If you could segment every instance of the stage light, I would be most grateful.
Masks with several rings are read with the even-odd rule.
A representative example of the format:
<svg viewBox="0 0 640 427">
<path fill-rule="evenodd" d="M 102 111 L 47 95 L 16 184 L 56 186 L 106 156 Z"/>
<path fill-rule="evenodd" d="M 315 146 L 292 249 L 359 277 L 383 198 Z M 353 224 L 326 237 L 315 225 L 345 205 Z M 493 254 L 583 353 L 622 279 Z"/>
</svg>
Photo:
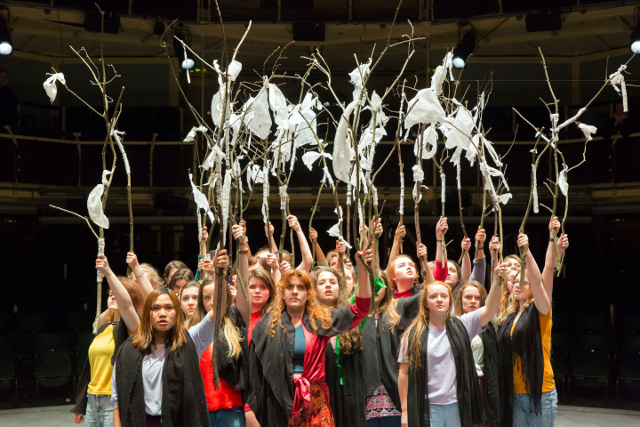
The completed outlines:
<svg viewBox="0 0 640 427">
<path fill-rule="evenodd" d="M 4 17 L 0 17 L 0 55 L 10 55 L 13 49 L 12 42 L 11 32 L 8 26 L 7 21 Z"/>
<path fill-rule="evenodd" d="M 192 69 L 194 67 L 195 63 L 193 59 L 186 57 L 188 58 L 185 58 L 181 65 L 183 69 L 188 70 Z"/>
<path fill-rule="evenodd" d="M 636 27 L 630 36 L 630 48 L 633 53 L 640 53 L 640 24 L 636 26 Z"/>
<path fill-rule="evenodd" d="M 470 30 L 465 33 L 462 39 L 458 44 L 453 53 L 454 55 L 453 59 L 452 64 L 454 68 L 460 69 L 464 67 L 469 56 L 475 51 L 476 45 L 476 36 L 474 31 Z"/>
</svg>

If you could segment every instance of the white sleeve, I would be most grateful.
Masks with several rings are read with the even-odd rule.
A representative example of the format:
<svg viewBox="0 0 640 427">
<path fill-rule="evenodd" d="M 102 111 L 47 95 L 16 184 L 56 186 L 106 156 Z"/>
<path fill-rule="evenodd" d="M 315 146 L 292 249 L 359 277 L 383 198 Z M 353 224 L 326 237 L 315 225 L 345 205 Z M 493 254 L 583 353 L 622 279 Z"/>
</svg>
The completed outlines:
<svg viewBox="0 0 640 427">
<path fill-rule="evenodd" d="M 212 342 L 214 337 L 215 324 L 210 320 L 208 313 L 207 314 L 202 321 L 188 330 L 195 344 L 198 354 L 199 360 L 203 353 L 209 346 Z"/>
<path fill-rule="evenodd" d="M 113 369 L 112 375 L 111 396 L 111 401 L 113 405 L 113 409 L 117 409 L 118 407 L 118 401 L 116 383 L 116 367 L 114 364 Z"/>
<path fill-rule="evenodd" d="M 475 311 L 461 315 L 458 319 L 462 322 L 467 330 L 469 336 L 469 340 L 472 341 L 475 336 L 476 336 L 485 330 L 481 323 L 480 316 L 480 310 L 475 310 Z"/>
<path fill-rule="evenodd" d="M 408 342 L 408 338 L 406 334 L 402 339 L 400 348 L 399 350 L 398 363 L 409 363 L 409 355 Z"/>
</svg>

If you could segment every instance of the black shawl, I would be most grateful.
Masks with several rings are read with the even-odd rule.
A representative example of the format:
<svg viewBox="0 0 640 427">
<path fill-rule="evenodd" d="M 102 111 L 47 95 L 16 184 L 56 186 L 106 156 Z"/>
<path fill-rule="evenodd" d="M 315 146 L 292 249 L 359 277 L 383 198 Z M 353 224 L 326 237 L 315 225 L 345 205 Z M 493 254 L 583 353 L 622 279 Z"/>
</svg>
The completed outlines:
<svg viewBox="0 0 640 427">
<path fill-rule="evenodd" d="M 485 416 L 480 389 L 468 333 L 463 323 L 458 318 L 447 318 L 446 325 L 446 331 L 454 357 L 456 370 L 457 392 L 458 407 L 460 414 L 461 427 L 470 427 L 485 421 Z M 408 424 L 412 427 L 428 427 L 430 414 L 428 395 L 428 368 L 427 354 L 429 330 L 427 325 L 420 338 L 420 348 L 421 366 L 414 371 L 410 365 L 408 388 L 407 407 L 412 409 L 408 411 Z M 408 338 L 408 347 L 412 341 L 415 331 L 411 331 Z"/>
<path fill-rule="evenodd" d="M 88 399 L 88 387 L 91 381 L 91 368 L 88 356 L 87 357 L 82 372 L 79 378 L 76 390 L 76 405 L 72 408 L 70 412 L 77 414 L 85 415 Z M 129 337 L 127 327 L 122 319 L 113 327 L 113 335 L 115 343 L 115 350 L 111 360 L 112 366 L 115 362 L 115 358 L 121 346 Z M 97 336 L 101 334 L 109 325 L 109 322 L 100 327 L 96 335 Z"/>
<path fill-rule="evenodd" d="M 197 351 L 190 334 L 185 333 L 187 342 L 172 352 L 170 347 L 165 350 L 165 357 L 162 376 L 162 387 L 163 391 L 161 409 L 163 427 L 201 427 L 210 425 L 203 382 L 199 367 L 199 363 Z M 146 427 L 146 420 L 144 396 L 144 387 L 142 377 L 142 363 L 144 356 L 128 339 L 119 350 L 115 367 L 119 410 L 122 427 Z"/>
<path fill-rule="evenodd" d="M 374 318 L 370 316 L 362 331 L 363 341 L 364 345 L 363 358 L 363 364 L 365 384 L 365 394 L 367 396 L 374 392 L 376 388 L 383 384 L 396 409 L 401 412 L 401 407 L 398 389 L 398 377 L 399 365 L 397 361 L 398 347 L 398 340 L 394 333 L 384 321 L 384 315 L 380 315 L 378 319 L 377 326 Z"/>
<path fill-rule="evenodd" d="M 329 343 L 326 350 L 325 365 L 325 378 L 330 394 L 330 402 L 336 426 L 349 427 L 364 427 L 366 423 L 366 392 L 363 368 L 363 350 L 357 349 L 348 355 L 341 352 L 340 361 L 343 384 L 340 386 L 340 376 L 337 364 L 337 359 L 333 346 Z M 375 320 L 370 318 L 367 323 Z"/>
<path fill-rule="evenodd" d="M 248 399 L 248 403 L 261 426 L 278 427 L 286 427 L 293 408 L 294 394 L 293 371 L 293 354 L 295 338 L 295 329 L 287 312 L 284 308 L 281 314 L 281 321 L 284 329 L 277 324 L 275 328 L 275 336 L 271 338 L 270 331 L 273 314 L 269 313 L 262 316 L 254 328 L 249 352 L 250 374 L 250 387 Z M 316 321 L 316 335 L 323 336 L 335 336 L 348 331 L 355 316 L 348 306 L 331 311 L 333 322 L 327 330 L 323 328 L 320 321 Z M 309 332 L 314 330 L 311 326 L 311 322 L 305 310 L 302 321 Z"/>
<path fill-rule="evenodd" d="M 517 312 L 511 313 L 503 323 L 499 331 L 499 337 L 500 347 L 503 357 L 505 379 L 509 388 L 509 402 L 513 401 L 513 364 L 517 356 L 521 357 L 522 370 L 521 375 L 529 394 L 531 411 L 537 414 L 541 414 L 541 403 L 544 369 L 544 360 L 539 315 L 534 303 L 526 307 L 518 320 L 511 336 L 511 329 Z"/>
<path fill-rule="evenodd" d="M 498 341 L 498 337 L 493 325 L 490 321 L 485 330 L 479 336 L 483 342 L 484 354 L 483 383 L 483 395 L 485 412 L 487 417 L 487 423 L 494 425 L 500 425 L 502 421 L 505 404 L 506 394 L 505 383 L 501 355 Z"/>
<path fill-rule="evenodd" d="M 236 390 L 242 390 L 243 402 L 246 402 L 246 383 L 249 376 L 249 368 L 247 363 L 248 351 L 247 335 L 246 326 L 237 308 L 235 306 L 230 309 L 229 317 L 233 325 L 241 330 L 243 337 L 240 343 L 241 347 L 241 355 L 237 360 L 227 354 L 229 350 L 226 340 L 221 337 L 218 342 L 217 355 L 217 364 L 219 377 L 225 381 L 228 385 Z"/>
<path fill-rule="evenodd" d="M 397 337 L 399 338 L 409 326 L 414 319 L 419 314 L 420 307 L 421 291 L 415 295 L 405 298 L 397 299 L 396 308 L 397 313 L 400 317 L 400 320 L 396 326 L 395 331 Z"/>
</svg>

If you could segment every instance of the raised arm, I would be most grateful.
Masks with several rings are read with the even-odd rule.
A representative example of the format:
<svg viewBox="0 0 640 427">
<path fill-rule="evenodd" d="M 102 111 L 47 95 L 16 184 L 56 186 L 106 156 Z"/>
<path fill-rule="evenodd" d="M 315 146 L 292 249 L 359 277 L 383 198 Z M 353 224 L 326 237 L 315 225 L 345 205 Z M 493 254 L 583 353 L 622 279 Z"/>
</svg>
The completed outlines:
<svg viewBox="0 0 640 427">
<path fill-rule="evenodd" d="M 476 257 L 473 261 L 473 268 L 470 275 L 469 280 L 474 280 L 479 282 L 484 286 L 485 282 L 486 272 L 485 274 L 486 266 L 486 261 L 484 253 L 484 245 L 486 238 L 486 234 L 485 230 L 479 227 L 475 237 L 475 244 L 478 249 L 478 253 Z"/>
<path fill-rule="evenodd" d="M 96 269 L 100 270 L 106 278 L 112 292 L 116 299 L 121 318 L 123 319 L 127 328 L 131 332 L 136 332 L 138 328 L 138 316 L 129 294 L 124 286 L 110 268 L 107 258 L 103 255 L 98 255 L 96 262 Z"/>
<path fill-rule="evenodd" d="M 133 253 L 128 253 L 126 258 L 126 262 L 130 267 L 133 274 L 136 282 L 140 288 L 142 292 L 142 300 L 145 301 L 147 297 L 153 290 L 153 288 L 150 282 L 146 273 L 142 269 L 137 259 L 137 256 Z"/>
<path fill-rule="evenodd" d="M 368 272 L 360 258 L 361 256 L 365 258 L 370 260 L 374 258 L 372 249 L 368 248 L 363 252 L 358 251 L 355 256 L 356 260 L 357 274 L 358 287 L 355 295 L 359 298 L 371 298 L 372 294 L 370 285 Z"/>
<path fill-rule="evenodd" d="M 273 281 L 277 284 L 281 277 L 281 275 L 278 262 L 278 258 L 276 254 L 272 253 L 267 253 L 265 256 L 265 260 L 267 264 L 271 269 L 271 273 Z"/>
<path fill-rule="evenodd" d="M 232 225 L 232 231 L 233 235 L 239 246 L 238 273 L 246 288 L 248 288 L 249 273 L 247 251 L 249 250 L 245 240 L 244 230 L 241 225 Z M 245 300 L 243 292 L 239 292 L 240 296 L 236 296 L 236 306 L 241 315 L 245 325 L 250 325 L 251 311 L 252 313 L 250 298 L 249 300 Z"/>
<path fill-rule="evenodd" d="M 269 244 L 270 252 L 275 254 L 278 252 L 278 248 L 275 242 L 273 234 L 274 234 L 274 229 L 273 225 L 270 223 L 268 224 L 268 228 Z M 265 225 L 265 230 L 267 230 L 267 225 Z"/>
<path fill-rule="evenodd" d="M 497 266 L 499 261 L 498 256 L 498 254 L 500 246 L 500 241 L 498 237 L 497 236 L 493 236 L 489 244 L 489 248 L 491 256 L 491 266 L 489 266 L 493 269 Z"/>
<path fill-rule="evenodd" d="M 399 223 L 396 229 L 391 251 L 389 255 L 389 264 L 387 265 L 387 269 L 390 267 L 391 263 L 400 253 L 400 247 L 403 240 L 406 234 L 406 229 L 404 225 Z"/>
<path fill-rule="evenodd" d="M 471 274 L 471 263 L 470 258 L 469 251 L 471 247 L 471 242 L 469 238 L 463 238 L 461 244 L 461 248 L 464 254 L 461 269 L 463 281 L 468 281 Z"/>
<path fill-rule="evenodd" d="M 290 228 L 292 228 L 296 232 L 299 242 L 302 259 L 301 263 L 298 265 L 297 269 L 303 270 L 308 272 L 311 268 L 313 263 L 313 257 L 309 246 L 306 237 L 302 231 L 300 224 L 296 217 L 292 215 L 288 215 L 287 220 Z M 291 247 L 292 251 L 295 249 Z"/>
<path fill-rule="evenodd" d="M 316 262 L 318 266 L 321 263 L 327 263 L 326 257 L 323 251 L 317 241 L 318 233 L 314 228 L 309 228 L 309 239 L 314 247 L 315 249 Z"/>
<path fill-rule="evenodd" d="M 483 327 L 490 321 L 492 317 L 498 310 L 500 306 L 501 286 L 499 286 L 500 280 L 507 280 L 507 276 L 509 272 L 509 266 L 504 262 L 494 269 L 492 277 L 492 285 L 489 293 L 485 301 L 485 305 L 479 309 L 480 313 L 480 320 Z"/>
<path fill-rule="evenodd" d="M 540 314 L 545 315 L 548 313 L 550 308 L 552 295 L 546 291 L 542 283 L 542 279 L 539 268 L 529 249 L 528 235 L 523 234 L 518 235 L 518 247 L 523 249 L 526 254 L 525 263 L 526 261 L 526 271 L 529 279 L 529 283 L 534 299 L 535 306 Z M 519 283 L 515 282 L 514 286 L 519 286 Z"/>
<path fill-rule="evenodd" d="M 429 284 L 435 280 L 432 272 L 429 266 L 427 259 L 427 247 L 423 244 L 417 244 L 417 255 L 424 269 L 425 275 L 424 280 L 424 284 Z"/>
<path fill-rule="evenodd" d="M 433 274 L 435 280 L 440 281 L 445 281 L 448 273 L 446 246 L 445 248 L 445 252 L 444 269 L 442 266 L 442 250 L 443 240 L 444 236 L 448 230 L 448 225 L 446 217 L 441 217 L 436 226 L 436 238 L 437 242 L 436 257 L 436 265 Z"/>
<path fill-rule="evenodd" d="M 561 257 L 568 246 L 568 237 L 563 234 L 558 239 L 558 247 L 554 247 L 554 237 L 560 228 L 560 224 L 557 217 L 552 217 L 549 224 L 549 241 L 545 258 L 545 265 L 542 274 L 542 279 L 543 285 L 548 295 L 551 296 L 553 289 L 553 281 L 556 262 L 556 248 L 558 251 L 558 256 Z"/>
<path fill-rule="evenodd" d="M 227 272 L 229 265 L 229 260 L 226 249 L 222 249 L 217 251 L 215 256 L 213 260 L 207 260 L 213 265 L 209 272 L 213 275 L 213 270 L 217 276 L 217 270 L 221 268 L 226 272 Z M 217 288 L 215 293 L 214 291 L 213 304 L 208 316 L 211 322 L 215 322 L 216 309 L 217 305 Z M 227 305 L 227 293 L 223 289 L 222 296 L 222 301 L 220 307 L 224 309 Z M 228 286 L 227 281 L 223 279 L 221 284 L 224 286 Z M 215 283 L 217 287 L 219 283 L 216 277 Z"/>
</svg>

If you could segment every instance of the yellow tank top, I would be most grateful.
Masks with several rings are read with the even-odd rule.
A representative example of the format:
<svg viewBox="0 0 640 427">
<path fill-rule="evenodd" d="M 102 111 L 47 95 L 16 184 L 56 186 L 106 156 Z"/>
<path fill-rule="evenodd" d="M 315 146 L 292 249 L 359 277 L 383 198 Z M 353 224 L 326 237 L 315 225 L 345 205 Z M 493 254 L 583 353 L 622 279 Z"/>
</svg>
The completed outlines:
<svg viewBox="0 0 640 427">
<path fill-rule="evenodd" d="M 88 393 L 94 395 L 111 395 L 111 382 L 113 367 L 110 362 L 115 350 L 115 341 L 113 335 L 114 325 L 108 325 L 101 334 L 95 337 L 89 349 L 89 361 L 91 369 L 91 380 L 88 387 Z"/>
<path fill-rule="evenodd" d="M 552 366 L 550 362 L 551 345 L 552 313 L 551 308 L 548 313 L 543 316 L 538 311 L 540 326 L 544 363 L 544 370 L 542 392 L 550 392 L 555 388 L 555 384 Z M 513 365 L 513 379 L 514 393 L 527 393 L 529 392 L 522 378 L 522 368 L 520 356 L 516 355 L 515 363 Z M 513 322 L 511 330 L 512 335 L 517 322 Z"/>
</svg>

